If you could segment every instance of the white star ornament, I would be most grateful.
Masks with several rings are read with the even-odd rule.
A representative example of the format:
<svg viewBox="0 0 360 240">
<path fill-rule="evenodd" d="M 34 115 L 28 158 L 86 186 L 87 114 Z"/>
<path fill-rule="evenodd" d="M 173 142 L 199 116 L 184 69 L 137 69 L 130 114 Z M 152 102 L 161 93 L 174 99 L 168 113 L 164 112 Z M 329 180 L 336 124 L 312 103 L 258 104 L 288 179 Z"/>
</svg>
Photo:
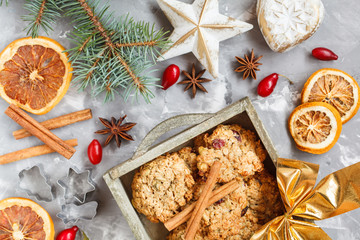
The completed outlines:
<svg viewBox="0 0 360 240">
<path fill-rule="evenodd" d="M 252 29 L 252 25 L 221 14 L 219 13 L 218 4 L 218 0 L 196 0 L 191 4 L 184 3 L 176 0 L 157 0 L 159 5 L 175 29 L 169 38 L 172 44 L 169 49 L 165 50 L 159 60 L 164 60 L 184 54 L 192 52 L 204 67 L 216 78 L 219 71 L 219 42 L 225 40 Z"/>
</svg>

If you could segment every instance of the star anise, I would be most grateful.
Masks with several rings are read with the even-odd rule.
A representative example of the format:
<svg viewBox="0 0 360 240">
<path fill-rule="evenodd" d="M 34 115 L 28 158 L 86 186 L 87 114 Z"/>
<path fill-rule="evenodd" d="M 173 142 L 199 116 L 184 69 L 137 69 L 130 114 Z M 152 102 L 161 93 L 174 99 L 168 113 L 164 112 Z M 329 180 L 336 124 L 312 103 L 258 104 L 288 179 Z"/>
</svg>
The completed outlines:
<svg viewBox="0 0 360 240">
<path fill-rule="evenodd" d="M 108 145 L 114 137 L 118 147 L 122 146 L 121 145 L 121 138 L 126 140 L 133 141 L 135 141 L 134 140 L 131 135 L 127 134 L 126 132 L 132 129 L 136 124 L 137 123 L 126 123 L 122 125 L 121 125 L 123 121 L 126 117 L 126 115 L 122 117 L 120 117 L 118 121 L 113 117 L 111 118 L 111 122 L 103 118 L 99 117 L 100 122 L 107 128 L 105 129 L 96 131 L 95 133 L 100 134 L 110 134 L 107 138 L 105 142 L 104 146 Z"/>
<path fill-rule="evenodd" d="M 192 86 L 192 91 L 193 95 L 192 98 L 194 98 L 196 96 L 197 88 L 207 93 L 207 91 L 203 85 L 200 83 L 208 82 L 212 81 L 210 79 L 202 78 L 200 77 L 205 73 L 206 69 L 204 69 L 197 74 L 196 75 L 195 64 L 192 65 L 192 70 L 191 75 L 187 72 L 186 71 L 182 71 L 183 73 L 188 79 L 186 79 L 178 83 L 179 84 L 188 84 L 184 90 L 185 91 L 189 90 Z"/>
<path fill-rule="evenodd" d="M 250 57 L 248 55 L 244 55 L 244 58 L 236 57 L 238 56 L 235 57 L 238 62 L 240 63 L 240 67 L 236 68 L 235 71 L 236 72 L 243 72 L 243 80 L 245 80 L 250 74 L 252 78 L 256 80 L 256 71 L 257 71 L 261 70 L 257 67 L 263 64 L 257 62 L 263 57 L 262 55 L 256 58 L 255 59 L 254 50 L 252 49 Z"/>
</svg>

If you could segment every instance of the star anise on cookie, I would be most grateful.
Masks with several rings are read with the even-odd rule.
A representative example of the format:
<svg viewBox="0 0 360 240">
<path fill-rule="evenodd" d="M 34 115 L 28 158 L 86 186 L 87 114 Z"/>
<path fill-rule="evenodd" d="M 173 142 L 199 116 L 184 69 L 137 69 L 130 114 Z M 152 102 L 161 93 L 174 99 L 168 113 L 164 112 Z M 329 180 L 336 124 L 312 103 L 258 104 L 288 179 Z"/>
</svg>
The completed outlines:
<svg viewBox="0 0 360 240">
<path fill-rule="evenodd" d="M 136 124 L 137 123 L 126 123 L 122 125 L 123 120 L 128 116 L 124 115 L 126 116 L 120 117 L 117 121 L 113 116 L 110 121 L 106 119 L 99 117 L 100 122 L 107 128 L 105 129 L 96 131 L 95 133 L 100 134 L 110 134 L 107 138 L 105 142 L 104 146 L 108 145 L 114 137 L 118 147 L 122 146 L 121 145 L 121 138 L 126 140 L 133 141 L 134 141 L 133 137 L 131 135 L 127 134 L 127 131 L 131 130 Z"/>
<path fill-rule="evenodd" d="M 200 90 L 207 93 L 207 91 L 203 85 L 201 83 L 213 81 L 212 80 L 200 77 L 205 73 L 206 69 L 204 69 L 197 74 L 196 75 L 195 64 L 193 64 L 192 67 L 191 76 L 188 71 L 183 71 L 182 70 L 183 74 L 188 78 L 178 83 L 179 84 L 188 84 L 184 90 L 185 91 L 189 90 L 192 86 L 192 94 L 193 92 L 192 98 L 196 97 L 197 89 L 201 89 Z"/>
<path fill-rule="evenodd" d="M 236 71 L 234 72 L 243 72 L 243 80 L 244 80 L 250 76 L 254 79 L 256 80 L 256 71 L 257 71 L 261 70 L 257 67 L 263 64 L 257 62 L 263 57 L 262 55 L 256 58 L 255 57 L 253 48 L 250 55 L 250 56 L 246 55 L 244 55 L 244 58 L 242 58 L 235 56 L 236 60 L 240 63 L 240 66 L 234 70 Z"/>
</svg>

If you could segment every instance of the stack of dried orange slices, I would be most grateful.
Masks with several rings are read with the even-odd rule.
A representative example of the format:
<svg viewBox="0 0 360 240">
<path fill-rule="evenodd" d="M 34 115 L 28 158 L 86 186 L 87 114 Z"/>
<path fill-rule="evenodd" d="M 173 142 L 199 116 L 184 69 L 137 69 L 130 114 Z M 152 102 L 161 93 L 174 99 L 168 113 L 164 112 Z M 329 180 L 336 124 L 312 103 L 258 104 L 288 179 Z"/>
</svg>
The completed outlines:
<svg viewBox="0 0 360 240">
<path fill-rule="evenodd" d="M 355 79 L 348 74 L 340 70 L 326 68 L 319 70 L 310 76 L 305 84 L 301 95 L 301 99 L 303 104 L 297 107 L 290 116 L 288 124 L 290 132 L 298 148 L 303 151 L 315 154 L 321 154 L 330 150 L 336 143 L 341 133 L 342 125 L 351 119 L 355 115 L 359 108 L 360 104 L 359 99 L 360 89 Z"/>
</svg>

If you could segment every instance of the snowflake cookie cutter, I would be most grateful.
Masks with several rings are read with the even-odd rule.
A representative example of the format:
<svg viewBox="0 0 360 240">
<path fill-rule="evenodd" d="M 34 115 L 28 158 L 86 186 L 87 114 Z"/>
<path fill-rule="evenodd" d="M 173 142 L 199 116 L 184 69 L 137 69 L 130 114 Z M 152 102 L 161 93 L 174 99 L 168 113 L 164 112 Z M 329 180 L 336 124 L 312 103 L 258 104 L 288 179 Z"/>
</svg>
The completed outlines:
<svg viewBox="0 0 360 240">
<path fill-rule="evenodd" d="M 80 203 L 84 203 L 86 199 L 87 194 L 94 191 L 96 189 L 95 187 L 95 183 L 92 181 L 91 176 L 91 170 L 86 170 L 82 172 L 74 168 L 70 167 L 67 176 L 63 177 L 56 182 L 64 189 L 64 196 L 65 202 L 66 204 L 71 203 L 72 203 L 74 198 Z"/>
<path fill-rule="evenodd" d="M 19 177 L 19 181 L 18 185 L 19 189 L 26 192 L 29 197 L 35 197 L 39 201 L 50 202 L 54 200 L 55 196 L 55 188 L 50 184 L 49 177 L 45 174 L 43 169 L 41 165 L 35 165 L 27 169 L 22 170 L 18 175 Z"/>
<path fill-rule="evenodd" d="M 78 205 L 73 203 L 70 204 L 66 204 L 61 206 L 61 212 L 56 215 L 56 216 L 62 220 L 64 224 L 66 224 L 70 223 L 74 224 L 79 220 L 91 220 L 96 216 L 97 212 L 98 203 L 96 201 L 92 201 L 90 202 Z"/>
</svg>

